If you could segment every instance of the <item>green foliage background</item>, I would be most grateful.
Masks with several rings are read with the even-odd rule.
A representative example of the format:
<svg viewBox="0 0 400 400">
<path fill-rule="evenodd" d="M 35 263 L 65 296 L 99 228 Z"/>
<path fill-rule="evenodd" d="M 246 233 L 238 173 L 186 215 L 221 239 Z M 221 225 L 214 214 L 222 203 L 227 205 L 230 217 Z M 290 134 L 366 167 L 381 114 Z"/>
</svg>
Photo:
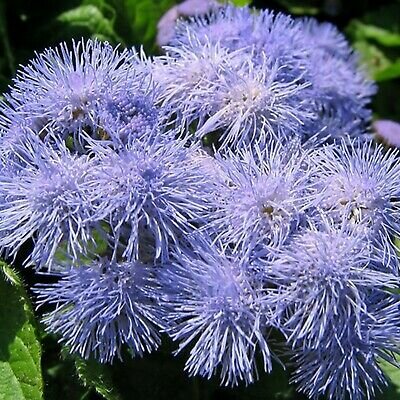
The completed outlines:
<svg viewBox="0 0 400 400">
<path fill-rule="evenodd" d="M 165 343 L 160 351 L 140 360 L 131 358 L 126 354 L 124 363 L 117 362 L 111 367 L 100 365 L 92 361 L 87 362 L 70 356 L 67 349 L 61 349 L 54 337 L 45 334 L 34 315 L 28 287 L 36 280 L 31 271 L 19 269 L 18 274 L 4 263 L 0 263 L 0 400 L 57 400 L 94 400 L 98 399 L 117 400 L 178 400 L 183 399 L 204 400 L 302 400 L 288 381 L 289 372 L 276 365 L 272 375 L 261 374 L 259 382 L 251 386 L 232 389 L 219 387 L 217 382 L 187 377 L 183 370 L 185 355 L 172 357 L 172 343 Z M 160 51 L 155 44 L 156 24 L 163 13 L 178 2 L 173 0 L 0 0 L 0 93 L 5 92 L 19 64 L 23 64 L 44 48 L 72 38 L 93 37 L 126 47 L 142 45 L 149 55 Z M 297 15 L 313 16 L 322 21 L 331 21 L 344 31 L 361 56 L 363 64 L 378 84 L 379 90 L 373 101 L 374 118 L 389 118 L 400 122 L 400 0 L 275 0 L 265 1 L 259 0 L 252 3 L 255 7 L 273 9 Z M 377 396 L 381 400 L 400 400 L 400 369 L 382 364 L 392 382 L 385 392 Z M 17 269 L 21 264 L 22 255 L 13 263 Z M 238 5 L 247 4 L 247 0 L 235 0 Z"/>
</svg>

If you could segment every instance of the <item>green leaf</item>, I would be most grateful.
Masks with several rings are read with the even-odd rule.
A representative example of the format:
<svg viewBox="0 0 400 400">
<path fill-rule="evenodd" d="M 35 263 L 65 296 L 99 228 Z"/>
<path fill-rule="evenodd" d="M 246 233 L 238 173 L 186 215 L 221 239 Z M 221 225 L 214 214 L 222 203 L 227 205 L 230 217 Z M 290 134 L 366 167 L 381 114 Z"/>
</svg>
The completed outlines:
<svg viewBox="0 0 400 400">
<path fill-rule="evenodd" d="M 1 261 L 0 262 L 0 271 L 2 272 L 3 276 L 10 284 L 18 286 L 22 286 L 22 283 L 16 271 L 10 267 L 5 263 Z"/>
<path fill-rule="evenodd" d="M 25 291 L 16 273 L 5 264 L 1 262 L 0 267 L 1 272 L 0 277 L 0 400 L 39 400 L 43 398 L 43 384 L 41 370 L 41 348 L 37 338 L 34 323 L 34 316 Z"/>
<path fill-rule="evenodd" d="M 234 5 L 238 7 L 241 7 L 249 5 L 252 2 L 248 0 L 231 0 L 230 3 L 232 3 Z"/>
<path fill-rule="evenodd" d="M 114 18 L 115 16 L 112 9 L 105 5 L 101 8 L 102 2 L 97 1 L 96 4 L 84 4 L 76 8 L 64 12 L 57 17 L 57 21 L 62 23 L 68 26 L 69 30 L 78 31 L 83 29 L 93 36 L 97 37 L 102 40 L 108 40 L 111 42 L 121 42 L 121 40 L 114 30 Z"/>
<path fill-rule="evenodd" d="M 400 369 L 386 361 L 382 360 L 379 364 L 383 371 L 389 382 L 388 386 L 378 398 L 377 400 L 391 400 L 399 398 L 400 392 Z"/>
<path fill-rule="evenodd" d="M 389 65 L 385 68 L 381 70 L 376 72 L 374 75 L 374 79 L 377 81 L 383 81 L 395 79 L 400 77 L 400 58 L 393 63 Z"/>
<path fill-rule="evenodd" d="M 351 22 L 346 30 L 348 35 L 353 38 L 354 46 L 362 55 L 362 59 L 371 75 L 376 81 L 381 82 L 392 80 L 400 76 L 400 70 L 399 66 L 400 62 L 400 20 L 398 17 L 400 14 L 400 4 L 392 4 L 380 8 L 373 12 L 368 13 L 359 19 Z"/>
<path fill-rule="evenodd" d="M 400 34 L 391 31 L 387 29 L 372 25 L 364 23 L 360 21 L 354 21 L 349 25 L 349 30 L 353 32 L 353 36 L 358 40 L 367 39 L 371 39 L 384 46 L 392 47 L 395 46 L 400 46 Z"/>
<path fill-rule="evenodd" d="M 353 43 L 353 46 L 358 52 L 360 54 L 361 62 L 366 68 L 372 78 L 376 79 L 376 74 L 386 69 L 391 65 L 391 61 L 387 57 L 377 46 L 366 41 L 362 40 L 363 41 L 357 41 Z"/>
<path fill-rule="evenodd" d="M 147 52 L 156 51 L 155 40 L 157 29 L 157 24 L 162 15 L 180 1 L 176 0 L 108 0 L 116 11 L 116 20 L 115 25 L 119 34 L 125 38 L 129 44 L 134 44 L 138 46 L 144 46 Z"/>
<path fill-rule="evenodd" d="M 108 400 L 120 400 L 122 399 L 114 386 L 113 388 L 112 377 L 108 366 L 99 363 L 93 360 L 89 360 L 77 359 L 75 362 L 76 369 L 79 377 L 83 383 L 85 387 L 89 388 L 93 388 L 101 395 Z"/>
</svg>

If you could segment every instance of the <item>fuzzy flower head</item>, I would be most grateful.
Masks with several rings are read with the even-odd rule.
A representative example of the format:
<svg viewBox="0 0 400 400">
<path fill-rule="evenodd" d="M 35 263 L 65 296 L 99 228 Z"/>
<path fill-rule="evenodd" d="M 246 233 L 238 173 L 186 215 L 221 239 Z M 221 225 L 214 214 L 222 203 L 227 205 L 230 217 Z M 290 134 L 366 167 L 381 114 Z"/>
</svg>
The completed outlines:
<svg viewBox="0 0 400 400">
<path fill-rule="evenodd" d="M 277 304 L 281 331 L 287 338 L 296 366 L 293 381 L 298 384 L 300 389 L 312 398 L 316 398 L 320 395 L 327 395 L 329 399 L 351 398 L 360 400 L 371 396 L 375 387 L 384 382 L 383 375 L 377 363 L 379 357 L 394 362 L 392 351 L 398 352 L 400 305 L 398 295 L 392 294 L 391 290 L 396 290 L 400 284 L 398 276 L 390 273 L 391 267 L 381 265 L 382 257 L 363 234 L 348 227 L 339 229 L 325 220 L 324 226 L 307 230 L 293 239 L 289 245 L 276 253 L 276 258 L 266 270 L 270 283 L 275 289 L 270 296 Z"/>
<path fill-rule="evenodd" d="M 111 92 L 99 111 L 98 139 L 105 140 L 110 140 L 117 148 L 135 141 L 145 141 L 158 130 L 166 130 L 167 121 L 165 116 L 169 114 L 163 111 L 171 108 L 170 104 L 162 107 L 158 107 L 160 92 L 160 86 L 153 78 L 153 67 L 143 52 L 137 53 L 133 50 L 134 60 L 125 84 Z"/>
<path fill-rule="evenodd" d="M 399 213 L 400 163 L 397 151 L 385 151 L 382 146 L 376 146 L 371 143 L 362 143 L 355 141 L 348 146 L 344 143 L 337 146 L 325 147 L 317 151 L 316 162 L 320 170 L 321 200 L 321 206 L 335 219 L 348 221 L 352 224 L 368 230 L 370 237 L 390 247 L 391 236 L 399 231 Z"/>
<path fill-rule="evenodd" d="M 354 315 L 346 321 L 347 328 L 336 334 L 326 334 L 322 339 L 320 348 L 297 348 L 293 349 L 295 368 L 292 380 L 298 387 L 299 391 L 304 393 L 310 398 L 317 398 L 323 396 L 330 400 L 350 398 L 356 400 L 372 399 L 387 383 L 386 378 L 380 366 L 380 361 L 385 360 L 397 366 L 394 354 L 399 354 L 400 350 L 398 345 L 400 335 L 399 322 L 399 310 L 400 304 L 398 296 L 390 297 L 381 293 L 371 292 L 365 295 L 365 311 L 360 316 Z"/>
<path fill-rule="evenodd" d="M 219 139 L 223 147 L 229 144 L 238 147 L 256 142 L 264 146 L 270 137 L 284 138 L 302 134 L 302 125 L 308 120 L 313 118 L 312 114 L 307 111 L 308 95 L 308 83 L 303 84 L 297 79 L 287 82 L 283 82 L 278 78 L 284 67 L 279 67 L 275 65 L 269 68 L 265 62 L 259 66 L 254 64 L 250 58 L 245 59 L 239 68 L 226 71 L 220 75 L 215 92 L 210 100 L 211 108 L 210 116 L 196 134 L 200 136 L 220 129 L 222 133 Z"/>
<path fill-rule="evenodd" d="M 155 62 L 155 80 L 160 84 L 162 104 L 175 104 L 170 108 L 177 117 L 177 123 L 185 127 L 196 121 L 196 136 L 201 139 L 208 133 L 217 132 L 221 147 L 231 146 L 236 147 L 254 142 L 264 143 L 270 137 L 287 137 L 303 135 L 302 126 L 315 117 L 309 110 L 310 98 L 309 84 L 303 80 L 301 76 L 285 79 L 281 78 L 288 70 L 287 66 L 269 62 L 268 56 L 264 55 L 258 64 L 253 61 L 252 56 L 241 50 L 230 53 L 218 44 L 207 43 L 197 51 L 187 47 L 178 48 L 168 47 L 169 55 Z"/>
<path fill-rule="evenodd" d="M 391 268 L 382 266 L 382 257 L 361 233 L 344 228 L 338 229 L 325 222 L 325 229 L 307 230 L 293 239 L 289 246 L 280 250 L 268 273 L 275 284 L 281 300 L 282 323 L 283 331 L 287 336 L 290 343 L 295 345 L 302 343 L 314 349 L 324 345 L 323 338 L 330 334 L 335 335 L 340 338 L 342 333 L 349 328 L 347 321 L 357 321 L 362 314 L 367 312 L 364 304 L 368 290 L 385 292 L 385 288 L 396 288 L 399 282 L 395 276 L 389 272 Z M 351 327 L 356 333 L 358 325 Z"/>
<path fill-rule="evenodd" d="M 315 195 L 312 180 L 313 172 L 307 152 L 294 144 L 290 146 L 284 146 L 271 140 L 264 153 L 256 146 L 255 153 L 248 151 L 243 151 L 236 154 L 229 154 L 227 158 L 217 157 L 217 163 L 225 177 L 225 181 L 222 185 L 215 200 L 215 210 L 211 216 L 209 226 L 211 231 L 222 241 L 228 245 L 250 249 L 262 243 L 278 248 L 296 229 L 303 222 L 306 211 L 312 208 Z"/>
<path fill-rule="evenodd" d="M 169 48 L 190 49 L 195 52 L 206 43 L 217 45 L 231 53 L 240 52 L 250 59 L 255 70 L 267 71 L 268 76 L 273 75 L 273 81 L 279 88 L 270 88 L 271 92 L 268 96 L 271 102 L 260 105 L 270 116 L 273 121 L 278 113 L 280 120 L 271 128 L 285 131 L 290 136 L 294 133 L 305 138 L 318 134 L 333 137 L 349 134 L 353 136 L 361 134 L 371 117 L 371 113 L 367 108 L 371 97 L 375 92 L 375 87 L 360 66 L 357 56 L 353 52 L 350 45 L 332 24 L 325 23 L 321 24 L 313 19 L 295 19 L 280 13 L 275 13 L 268 10 L 258 11 L 247 8 L 238 8 L 227 6 L 214 10 L 207 16 L 194 18 L 177 24 L 176 34 Z M 238 71 L 243 80 L 252 75 L 251 71 Z M 236 87 L 235 81 L 227 82 L 228 89 Z M 242 116 L 236 105 L 232 112 Z M 216 120 L 227 118 L 219 114 Z M 292 96 L 296 97 L 292 103 L 288 101 Z M 293 125 L 296 119 L 300 122 L 297 126 Z M 245 95 L 246 100 L 253 97 Z M 281 98 L 287 96 L 286 102 Z M 275 93 L 279 89 L 280 94 Z"/>
<path fill-rule="evenodd" d="M 86 42 L 82 40 L 78 43 L 73 42 L 71 51 L 65 42 L 55 49 L 47 49 L 18 72 L 10 92 L 5 98 L 16 114 L 28 121 L 30 127 L 43 137 L 47 136 L 48 128 L 57 133 L 63 138 L 71 134 L 75 139 L 83 131 L 88 134 L 95 132 L 98 124 L 99 112 L 112 94 L 129 84 L 130 70 L 140 65 L 136 53 L 127 51 L 118 51 L 108 44 L 90 40 Z"/>
<path fill-rule="evenodd" d="M 201 168 L 201 160 L 196 161 L 193 156 L 194 150 L 186 148 L 184 142 L 163 140 L 159 138 L 145 145 L 139 144 L 124 149 L 117 153 L 107 149 L 100 150 L 96 155 L 99 167 L 91 173 L 100 201 L 96 217 L 109 225 L 115 240 L 115 251 L 118 252 L 123 246 L 123 257 L 136 260 L 139 256 L 142 235 L 152 239 L 154 247 L 154 258 L 167 259 L 169 244 L 179 242 L 181 236 L 191 231 L 195 222 L 201 223 L 209 207 L 209 194 L 213 187 L 212 180 L 206 176 Z"/>
<path fill-rule="evenodd" d="M 73 268 L 62 273 L 58 282 L 51 284 L 42 284 L 35 286 L 39 305 L 55 306 L 54 310 L 44 315 L 43 320 L 47 331 L 60 335 L 60 342 L 69 347 L 71 352 L 76 353 L 85 358 L 93 357 L 101 362 L 112 362 L 116 355 L 121 360 L 121 348 L 124 344 L 129 348 L 134 356 L 140 356 L 157 348 L 160 342 L 157 326 L 160 314 L 152 295 L 153 280 L 150 267 L 138 262 L 133 263 L 129 262 L 117 263 L 102 260 L 91 264 Z"/>
<path fill-rule="evenodd" d="M 357 57 L 352 54 L 345 60 L 338 58 L 331 57 L 329 53 L 313 54 L 312 61 L 315 70 L 312 70 L 313 75 L 311 79 L 313 88 L 316 94 L 314 101 L 315 103 L 315 111 L 319 118 L 314 121 L 314 125 L 309 126 L 308 130 L 313 134 L 326 128 L 326 132 L 333 138 L 346 134 L 354 137 L 363 135 L 368 123 L 371 119 L 371 112 L 367 107 L 376 91 L 375 87 L 372 82 L 368 79 L 364 71 L 358 68 Z"/>
<path fill-rule="evenodd" d="M 224 71 L 232 69 L 240 63 L 240 53 L 231 53 L 217 45 L 207 42 L 203 45 L 198 47 L 195 52 L 191 47 L 166 47 L 167 55 L 156 57 L 153 64 L 152 74 L 156 83 L 160 88 L 159 102 L 162 108 L 168 110 L 182 127 L 186 128 L 193 122 L 201 124 L 211 111 L 210 99 L 216 91 L 219 77 Z"/>
<path fill-rule="evenodd" d="M 16 155 L 16 160 L 12 161 L 7 157 L 6 162 L 9 166 L 7 173 L 3 170 L 0 176 L 1 185 L 0 194 L 1 201 L 0 212 L 0 245 L 1 249 L 11 255 L 15 255 L 21 246 L 29 239 L 33 239 L 34 247 L 27 261 L 30 264 L 36 264 L 37 268 L 45 267 L 50 268 L 57 248 L 61 242 L 65 242 L 68 248 L 70 256 L 75 259 L 78 253 L 82 252 L 90 238 L 89 228 L 95 201 L 88 176 L 88 171 L 94 168 L 94 162 L 87 157 L 75 157 L 66 149 L 60 153 L 56 152 L 39 142 L 21 144 Z"/>
<path fill-rule="evenodd" d="M 218 373 L 223 385 L 236 385 L 240 381 L 252 383 L 257 375 L 255 356 L 259 350 L 262 355 L 266 372 L 271 370 L 271 354 L 264 336 L 267 325 L 267 314 L 262 308 L 259 293 L 250 284 L 246 277 L 245 258 L 230 256 L 222 252 L 220 248 L 205 243 L 201 238 L 196 236 L 196 240 L 189 239 L 192 246 L 176 253 L 174 259 L 160 270 L 160 283 L 165 295 L 165 308 L 171 310 L 165 315 L 168 322 L 167 331 L 172 339 L 179 342 L 179 352 L 190 345 L 192 346 L 185 368 L 190 375 L 198 375 L 209 378 Z"/>
<path fill-rule="evenodd" d="M 341 33 L 333 24 L 325 22 L 320 22 L 313 18 L 304 18 L 300 20 L 303 25 L 303 34 L 307 35 L 307 39 L 311 42 L 315 50 L 319 50 L 325 52 L 338 59 L 347 59 L 352 52 L 351 47 L 344 34 Z"/>
<path fill-rule="evenodd" d="M 253 29 L 253 19 L 250 8 L 239 8 L 232 6 L 227 6 L 214 9 L 205 16 L 197 16 L 184 20 L 178 20 L 175 30 L 175 35 L 171 41 L 171 45 L 177 47 L 188 45 L 193 46 L 201 45 L 211 40 L 214 43 L 219 43 L 224 47 L 232 51 L 248 45 L 242 45 L 247 35 L 248 38 Z M 193 40 L 194 36 L 197 40 Z"/>
<path fill-rule="evenodd" d="M 301 19 L 303 35 L 311 50 L 308 55 L 309 63 L 308 71 L 309 75 L 308 79 L 312 84 L 314 91 L 315 112 L 318 116 L 307 129 L 311 135 L 320 132 L 322 136 L 327 135 L 334 139 L 345 134 L 355 137 L 363 134 L 371 117 L 371 112 L 367 107 L 377 89 L 360 64 L 358 57 L 354 52 L 350 44 L 334 25 L 327 23 L 320 23 L 313 18 Z"/>
<path fill-rule="evenodd" d="M 305 73 L 308 62 L 307 56 L 310 52 L 310 48 L 305 40 L 302 23 L 286 15 L 268 10 L 257 11 L 248 7 L 239 8 L 230 5 L 212 10 L 208 15 L 196 17 L 185 21 L 178 21 L 175 37 L 170 44 L 175 47 L 188 46 L 195 50 L 199 43 L 203 44 L 208 41 L 227 49 L 231 52 L 242 50 L 252 55 L 254 62 L 262 61 L 263 56 L 267 56 L 267 61 L 269 68 L 278 63 L 279 67 L 286 65 L 293 71 L 290 79 Z"/>
</svg>

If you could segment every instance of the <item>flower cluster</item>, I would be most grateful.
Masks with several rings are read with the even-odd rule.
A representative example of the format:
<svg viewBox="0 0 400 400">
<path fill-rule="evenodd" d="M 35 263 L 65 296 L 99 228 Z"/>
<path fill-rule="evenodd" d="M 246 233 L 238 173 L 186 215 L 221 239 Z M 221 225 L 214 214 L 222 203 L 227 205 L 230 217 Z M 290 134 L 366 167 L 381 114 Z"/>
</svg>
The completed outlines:
<svg viewBox="0 0 400 400">
<path fill-rule="evenodd" d="M 35 286 L 39 306 L 45 306 L 43 322 L 73 353 L 107 363 L 122 355 L 122 346 L 129 347 L 132 357 L 156 350 L 164 333 L 178 343 L 177 352 L 189 348 L 186 372 L 208 378 L 218 374 L 223 385 L 255 382 L 261 370 L 271 372 L 273 358 L 291 367 L 293 383 L 309 397 L 368 399 L 386 382 L 378 359 L 395 363 L 395 354 L 400 352 L 400 281 L 396 242 L 400 218 L 400 153 L 372 143 L 367 129 L 371 113 L 367 106 L 375 87 L 364 74 L 344 37 L 331 25 L 270 12 L 229 6 L 214 8 L 209 14 L 179 22 L 164 55 L 150 59 L 132 49 L 120 50 L 98 41 L 82 41 L 46 50 L 19 71 L 0 108 L 0 250 L 8 257 L 15 257 L 24 244 L 31 248 L 25 263 L 40 272 L 57 276 L 55 282 Z M 282 341 L 270 340 L 275 331 Z"/>
</svg>

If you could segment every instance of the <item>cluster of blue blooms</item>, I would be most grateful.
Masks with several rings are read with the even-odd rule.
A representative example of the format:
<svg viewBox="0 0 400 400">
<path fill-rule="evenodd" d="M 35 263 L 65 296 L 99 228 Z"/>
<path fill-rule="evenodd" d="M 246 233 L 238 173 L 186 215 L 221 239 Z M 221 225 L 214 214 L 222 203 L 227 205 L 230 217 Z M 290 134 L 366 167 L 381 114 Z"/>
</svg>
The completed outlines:
<svg viewBox="0 0 400 400">
<path fill-rule="evenodd" d="M 98 41 L 79 42 L 44 51 L 19 72 L 0 106 L 0 248 L 5 256 L 14 257 L 28 241 L 32 249 L 25 263 L 40 272 L 58 276 L 56 283 L 36 285 L 37 303 L 45 306 L 44 325 L 75 353 L 107 363 L 120 356 L 123 345 L 135 356 L 156 350 L 164 333 L 178 343 L 177 352 L 189 348 L 186 372 L 209 378 L 218 374 L 223 385 L 254 382 L 261 369 L 270 372 L 275 359 L 293 370 L 292 382 L 310 398 L 369 399 L 386 381 L 379 364 L 380 358 L 396 364 L 395 354 L 400 352 L 400 277 L 395 236 L 400 229 L 400 153 L 375 144 L 368 133 L 370 114 L 368 103 L 375 87 L 357 66 L 357 59 L 343 36 L 331 25 L 270 12 L 226 6 L 203 16 L 179 22 L 164 55 L 150 59 L 134 50 L 120 50 Z"/>
</svg>

